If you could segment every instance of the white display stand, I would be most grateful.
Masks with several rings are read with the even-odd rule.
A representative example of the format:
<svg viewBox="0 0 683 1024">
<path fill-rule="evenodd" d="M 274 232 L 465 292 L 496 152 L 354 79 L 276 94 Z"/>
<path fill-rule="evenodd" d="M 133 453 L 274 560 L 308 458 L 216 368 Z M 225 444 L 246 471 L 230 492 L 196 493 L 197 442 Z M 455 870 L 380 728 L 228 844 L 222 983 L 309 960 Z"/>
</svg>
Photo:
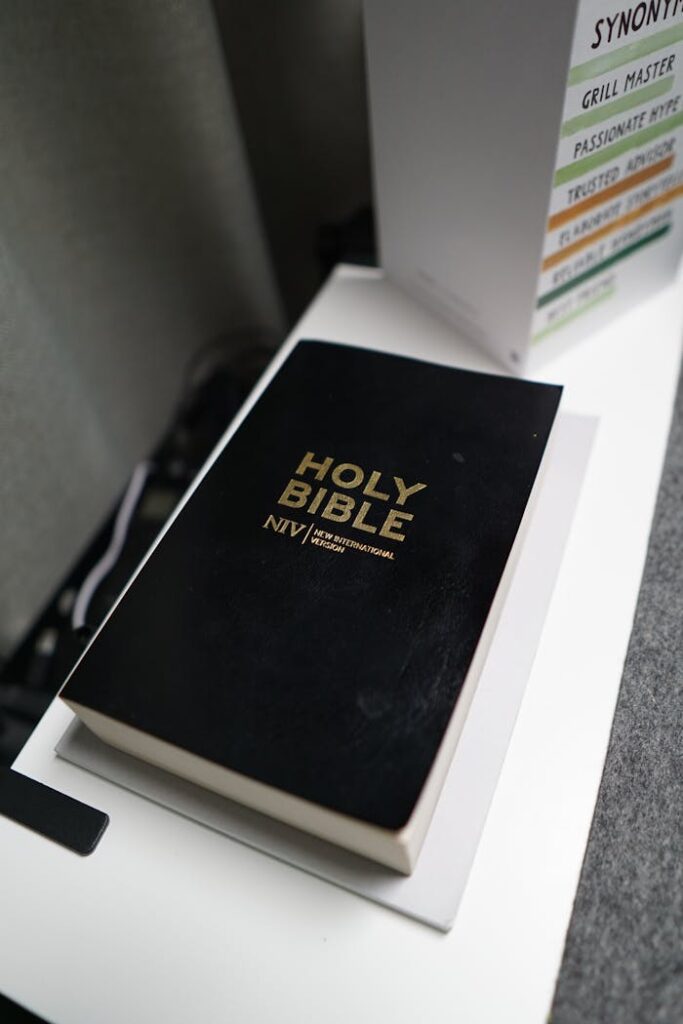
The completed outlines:
<svg viewBox="0 0 683 1024">
<path fill-rule="evenodd" d="M 460 738 L 415 868 L 408 877 L 240 805 L 108 746 L 78 721 L 72 723 L 56 747 L 60 757 L 237 840 L 367 898 L 445 931 L 451 927 L 459 906 L 535 656 L 589 460 L 597 421 L 593 418 L 560 413 L 553 428 L 551 449 L 517 563 Z"/>
<path fill-rule="evenodd" d="M 72 717 L 58 702 L 51 707 L 17 761 L 17 769 L 110 813 L 112 823 L 94 856 L 82 859 L 0 817 L 0 991 L 58 1024 L 181 1022 L 364 1021 L 542 1024 L 547 1017 L 595 801 L 635 606 L 668 430 L 679 361 L 683 286 L 680 282 L 545 367 L 543 378 L 565 384 L 565 410 L 601 417 L 596 442 L 536 660 L 454 928 L 445 936 L 240 845 L 57 758 L 53 749 Z M 381 273 L 340 267 L 304 317 L 293 335 L 343 341 L 497 373 L 494 365 L 383 280 Z"/>
</svg>

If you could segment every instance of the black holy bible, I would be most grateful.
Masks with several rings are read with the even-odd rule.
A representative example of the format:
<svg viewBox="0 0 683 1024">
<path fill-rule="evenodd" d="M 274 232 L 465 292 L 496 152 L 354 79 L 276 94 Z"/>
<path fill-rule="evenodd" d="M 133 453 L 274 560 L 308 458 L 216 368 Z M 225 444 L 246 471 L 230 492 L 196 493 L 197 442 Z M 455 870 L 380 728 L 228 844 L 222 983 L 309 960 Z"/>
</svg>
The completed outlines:
<svg viewBox="0 0 683 1024">
<path fill-rule="evenodd" d="M 408 874 L 414 866 L 472 697 L 523 529 L 560 398 L 560 387 L 465 371 L 331 343 L 304 340 L 297 344 L 244 420 L 219 451 L 147 557 L 65 684 L 62 697 L 94 732 L 111 744 L 235 800 Z"/>
</svg>

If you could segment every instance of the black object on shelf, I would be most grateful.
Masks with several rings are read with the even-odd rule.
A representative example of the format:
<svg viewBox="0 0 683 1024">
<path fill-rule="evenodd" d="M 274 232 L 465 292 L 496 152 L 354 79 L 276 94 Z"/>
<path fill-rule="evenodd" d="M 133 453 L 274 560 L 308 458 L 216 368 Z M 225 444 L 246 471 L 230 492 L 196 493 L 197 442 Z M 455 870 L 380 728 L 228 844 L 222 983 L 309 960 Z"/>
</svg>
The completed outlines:
<svg viewBox="0 0 683 1024">
<path fill-rule="evenodd" d="M 49 1024 L 44 1018 L 38 1016 L 4 996 L 0 992 L 0 1021 L 4 1024 Z"/>
<path fill-rule="evenodd" d="M 318 233 L 318 256 L 323 280 L 330 272 L 340 262 L 363 266 L 377 266 L 377 256 L 373 210 L 368 206 L 358 210 L 344 220 L 336 223 L 321 226 Z"/>
<path fill-rule="evenodd" d="M 90 855 L 97 846 L 109 822 L 108 815 L 88 805 L 9 768 L 1 767 L 0 772 L 0 814 L 82 856 Z"/>
</svg>

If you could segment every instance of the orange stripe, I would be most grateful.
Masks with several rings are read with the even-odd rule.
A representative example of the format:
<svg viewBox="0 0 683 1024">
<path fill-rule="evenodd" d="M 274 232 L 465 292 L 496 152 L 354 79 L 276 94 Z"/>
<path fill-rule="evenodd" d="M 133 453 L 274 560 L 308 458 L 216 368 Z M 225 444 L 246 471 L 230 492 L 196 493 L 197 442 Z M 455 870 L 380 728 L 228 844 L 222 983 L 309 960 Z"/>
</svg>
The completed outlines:
<svg viewBox="0 0 683 1024">
<path fill-rule="evenodd" d="M 683 195 L 683 185 L 679 185 L 665 193 L 572 244 L 565 247 L 548 256 L 543 262 L 542 269 L 547 270 L 584 248 L 588 247 L 613 232 L 632 223 L 641 217 L 660 207 L 664 206 Z"/>
<path fill-rule="evenodd" d="M 550 231 L 564 224 L 587 211 L 609 200 L 667 170 L 672 166 L 674 156 L 672 155 L 657 163 L 625 178 L 618 182 L 578 203 L 551 216 L 548 221 L 548 230 Z"/>
</svg>

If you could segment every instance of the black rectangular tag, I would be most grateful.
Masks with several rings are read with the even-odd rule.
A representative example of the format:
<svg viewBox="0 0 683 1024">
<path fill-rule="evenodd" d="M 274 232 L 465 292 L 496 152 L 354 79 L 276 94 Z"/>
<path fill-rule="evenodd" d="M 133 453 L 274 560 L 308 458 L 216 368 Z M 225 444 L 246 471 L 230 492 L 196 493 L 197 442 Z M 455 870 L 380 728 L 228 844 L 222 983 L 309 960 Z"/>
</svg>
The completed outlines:
<svg viewBox="0 0 683 1024">
<path fill-rule="evenodd" d="M 0 814 L 83 856 L 93 853 L 109 822 L 108 815 L 11 769 L 0 767 Z"/>
</svg>

